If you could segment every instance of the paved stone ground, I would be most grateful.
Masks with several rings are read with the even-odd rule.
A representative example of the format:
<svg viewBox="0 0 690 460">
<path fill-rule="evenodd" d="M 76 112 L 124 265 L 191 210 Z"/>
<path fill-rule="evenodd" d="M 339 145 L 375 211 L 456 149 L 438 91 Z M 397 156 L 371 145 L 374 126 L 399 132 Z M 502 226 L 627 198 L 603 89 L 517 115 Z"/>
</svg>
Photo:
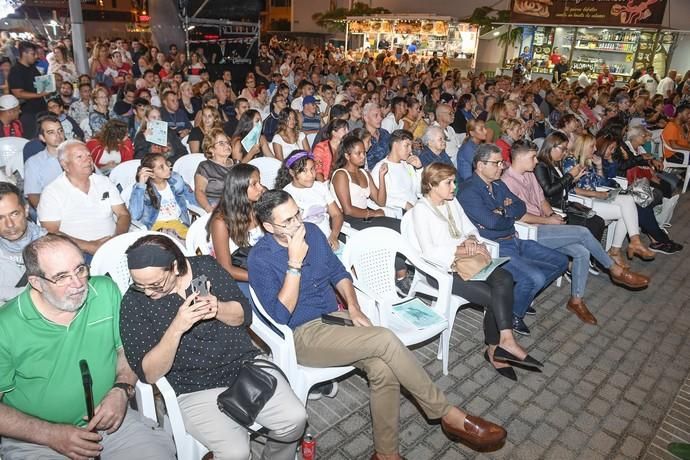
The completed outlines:
<svg viewBox="0 0 690 460">
<path fill-rule="evenodd" d="M 658 255 L 654 262 L 633 261 L 633 268 L 653 277 L 652 285 L 645 291 L 633 292 L 614 286 L 605 276 L 591 277 L 585 299 L 600 323 L 595 327 L 583 323 L 565 309 L 570 286 L 566 281 L 562 287 L 551 286 L 538 298 L 536 319 L 527 319 L 533 336 L 519 339 L 520 343 L 545 364 L 543 374 L 520 371 L 518 384 L 501 377 L 481 358 L 484 347 L 480 313 L 472 310 L 460 311 L 452 337 L 449 375 L 442 376 L 441 362 L 436 360 L 437 340 L 416 350 L 417 357 L 435 381 L 447 394 L 451 402 L 507 427 L 508 439 L 502 450 L 491 454 L 478 454 L 447 439 L 437 424 L 428 422 L 407 398 L 401 398 L 401 453 L 410 460 L 479 458 L 556 459 L 642 458 L 690 370 L 690 245 L 690 199 L 685 195 L 675 213 L 671 235 L 674 240 L 686 245 L 686 250 L 676 255 Z M 336 398 L 309 402 L 310 432 L 316 435 L 318 457 L 327 460 L 368 459 L 373 450 L 367 382 L 356 374 L 340 382 L 340 391 Z"/>
</svg>

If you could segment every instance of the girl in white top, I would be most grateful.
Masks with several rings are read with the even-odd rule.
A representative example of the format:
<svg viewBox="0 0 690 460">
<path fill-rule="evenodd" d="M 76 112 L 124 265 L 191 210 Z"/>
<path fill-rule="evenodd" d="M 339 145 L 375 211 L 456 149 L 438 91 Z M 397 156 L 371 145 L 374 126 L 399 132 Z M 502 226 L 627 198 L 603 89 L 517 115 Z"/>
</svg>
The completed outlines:
<svg viewBox="0 0 690 460">
<path fill-rule="evenodd" d="M 376 186 L 369 172 L 363 168 L 366 158 L 364 143 L 354 135 L 348 135 L 342 140 L 334 168 L 334 172 L 332 176 L 331 189 L 335 195 L 337 201 L 345 216 L 345 220 L 350 223 L 356 229 L 363 223 L 368 223 L 372 218 L 383 219 L 385 215 L 382 209 L 374 210 L 367 208 L 367 201 L 370 197 L 377 205 L 384 206 L 386 202 L 386 190 L 385 177 L 388 171 L 388 167 L 385 163 L 378 171 L 380 188 Z M 396 231 L 399 231 L 399 221 L 398 221 Z"/>
<path fill-rule="evenodd" d="M 414 237 L 423 257 L 450 270 L 455 258 L 460 256 L 481 253 L 489 256 L 487 248 L 478 239 L 478 231 L 468 218 L 455 198 L 455 184 L 456 170 L 453 166 L 441 163 L 432 163 L 425 168 L 422 177 L 422 191 L 424 195 L 410 211 Z M 516 382 L 518 376 L 508 362 L 516 362 L 534 369 L 542 364 L 529 356 L 514 339 L 512 331 L 513 279 L 511 274 L 499 267 L 494 270 L 486 281 L 465 281 L 458 275 L 453 273 L 452 293 L 485 308 L 484 324 L 485 340 L 488 346 L 483 356 L 501 375 Z"/>
<path fill-rule="evenodd" d="M 303 222 L 310 222 L 318 226 L 328 239 L 330 245 L 335 252 L 340 247 L 338 239 L 343 223 L 343 215 L 332 194 L 324 183 L 316 181 L 315 162 L 311 153 L 300 149 L 287 157 L 278 173 L 275 185 L 276 189 L 283 189 L 290 194 L 302 211 Z"/>
<path fill-rule="evenodd" d="M 249 298 L 248 277 L 245 257 L 243 262 L 237 256 L 242 254 L 247 255 L 250 247 L 257 243 L 263 234 L 260 223 L 256 217 L 253 207 L 264 192 L 264 188 L 260 182 L 260 174 L 258 168 L 249 164 L 241 163 L 230 168 L 225 180 L 223 195 L 220 201 L 212 213 L 207 227 L 213 246 L 213 254 L 219 263 L 238 284 L 243 293 Z M 235 255 L 235 264 L 233 264 L 233 255 Z"/>
<path fill-rule="evenodd" d="M 309 151 L 310 149 L 306 136 L 303 132 L 299 131 L 297 113 L 293 110 L 289 108 L 285 108 L 279 113 L 278 126 L 277 131 L 272 140 L 272 147 L 275 157 L 281 161 L 288 156 L 295 150 L 302 150 Z"/>
</svg>

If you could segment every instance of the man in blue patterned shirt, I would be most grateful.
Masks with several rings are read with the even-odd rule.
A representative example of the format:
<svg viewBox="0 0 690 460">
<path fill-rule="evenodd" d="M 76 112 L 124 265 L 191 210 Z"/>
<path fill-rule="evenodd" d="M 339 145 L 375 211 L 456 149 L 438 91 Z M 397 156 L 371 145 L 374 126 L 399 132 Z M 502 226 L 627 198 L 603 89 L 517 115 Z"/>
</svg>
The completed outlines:
<svg viewBox="0 0 690 460">
<path fill-rule="evenodd" d="M 508 189 L 500 179 L 504 164 L 500 148 L 492 144 L 483 144 L 478 148 L 474 158 L 474 175 L 459 185 L 458 199 L 466 214 L 478 229 L 481 236 L 499 242 L 500 257 L 511 257 L 510 261 L 503 267 L 513 275 L 514 282 L 513 331 L 528 336 L 530 332 L 523 319 L 526 314 L 536 314 L 530 305 L 538 293 L 566 271 L 568 264 L 567 256 L 531 240 L 521 240 L 516 236 L 515 221 L 520 219 L 526 212 L 525 203 Z"/>
<path fill-rule="evenodd" d="M 400 392 L 401 385 L 412 395 L 429 419 L 441 419 L 441 424 L 448 437 L 463 440 L 475 448 L 487 449 L 500 447 L 507 434 L 503 428 L 480 418 L 469 415 L 449 403 L 441 390 L 437 387 L 404 344 L 389 329 L 373 326 L 360 309 L 350 276 L 332 251 L 323 233 L 313 224 L 302 222 L 301 211 L 287 192 L 280 190 L 272 190 L 264 193 L 255 206 L 255 211 L 267 234 L 253 247 L 248 259 L 249 282 L 267 313 L 278 323 L 287 324 L 294 332 L 294 343 L 298 364 L 311 367 L 326 367 L 352 365 L 366 372 L 371 390 L 371 406 L 375 450 L 374 459 L 398 459 Z M 321 314 L 333 314 L 351 319 L 354 326 L 327 325 L 321 321 Z M 338 312 L 335 288 L 349 309 L 345 312 Z"/>
</svg>

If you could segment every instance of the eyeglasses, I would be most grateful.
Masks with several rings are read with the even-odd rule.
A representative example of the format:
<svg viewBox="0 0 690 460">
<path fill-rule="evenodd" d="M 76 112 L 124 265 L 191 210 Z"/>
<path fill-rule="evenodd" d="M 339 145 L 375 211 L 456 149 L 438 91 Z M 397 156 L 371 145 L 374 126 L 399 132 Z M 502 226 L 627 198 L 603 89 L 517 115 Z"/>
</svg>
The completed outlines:
<svg viewBox="0 0 690 460">
<path fill-rule="evenodd" d="M 299 209 L 297 213 L 293 216 L 287 219 L 281 224 L 273 223 L 273 226 L 274 225 L 281 228 L 287 228 L 293 226 L 294 223 L 301 224 L 303 221 L 302 215 L 303 211 L 302 209 Z"/>
<path fill-rule="evenodd" d="M 500 167 L 502 167 L 507 163 L 503 160 L 492 161 L 486 160 L 488 161 L 481 161 L 484 163 L 488 163 L 495 164 Z"/>
<path fill-rule="evenodd" d="M 229 146 L 231 145 L 229 141 L 223 140 L 224 141 L 219 141 L 213 144 L 213 146 L 219 145 L 224 146 Z"/>
<path fill-rule="evenodd" d="M 78 281 L 89 277 L 89 268 L 86 264 L 82 264 L 77 267 L 73 273 L 64 273 L 59 275 L 54 279 L 50 279 L 44 276 L 40 275 L 34 275 L 49 282 L 59 287 L 63 287 L 69 284 L 73 277 L 77 277 Z"/>
<path fill-rule="evenodd" d="M 567 149 L 567 145 L 564 145 L 560 144 L 562 145 L 557 145 L 553 147 L 554 149 L 565 150 Z"/>
<path fill-rule="evenodd" d="M 168 270 L 162 280 L 159 281 L 153 284 L 148 286 L 144 286 L 138 285 L 134 283 L 129 287 L 135 291 L 140 292 L 146 294 L 147 291 L 156 292 L 160 293 L 164 291 L 164 288 L 168 281 L 173 270 Z"/>
</svg>

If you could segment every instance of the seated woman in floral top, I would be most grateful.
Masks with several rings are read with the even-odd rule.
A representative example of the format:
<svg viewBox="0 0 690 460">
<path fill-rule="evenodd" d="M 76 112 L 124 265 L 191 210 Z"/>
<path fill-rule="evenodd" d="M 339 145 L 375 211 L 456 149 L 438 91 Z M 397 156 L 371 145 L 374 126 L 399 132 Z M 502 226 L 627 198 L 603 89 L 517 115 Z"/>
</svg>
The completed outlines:
<svg viewBox="0 0 690 460">
<path fill-rule="evenodd" d="M 609 193 L 605 191 L 598 191 L 597 187 L 607 186 L 611 185 L 611 180 L 604 175 L 602 158 L 594 154 L 596 147 L 595 139 L 592 135 L 584 133 L 576 136 L 573 147 L 572 155 L 563 160 L 563 172 L 567 173 L 578 163 L 584 166 L 584 171 L 574 186 L 574 190 L 577 195 L 593 198 L 593 210 L 603 219 L 616 221 L 615 231 L 611 248 L 608 253 L 615 262 L 625 267 L 630 267 L 623 260 L 620 250 L 627 234 L 631 238 L 627 251 L 628 259 L 637 256 L 644 260 L 654 260 L 654 253 L 642 243 L 639 234 L 639 222 L 637 208 L 631 195 L 617 195 L 614 200 L 609 200 Z"/>
</svg>

